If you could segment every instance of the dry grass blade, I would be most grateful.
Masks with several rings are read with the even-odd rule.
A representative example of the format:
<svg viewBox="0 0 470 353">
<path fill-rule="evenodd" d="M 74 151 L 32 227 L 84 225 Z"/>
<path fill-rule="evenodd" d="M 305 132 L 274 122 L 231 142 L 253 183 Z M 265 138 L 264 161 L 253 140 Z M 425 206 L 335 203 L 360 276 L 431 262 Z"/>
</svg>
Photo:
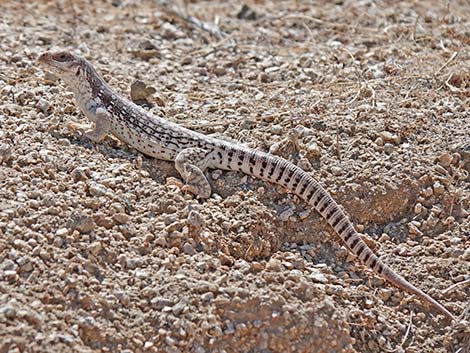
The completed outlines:
<svg viewBox="0 0 470 353">
<path fill-rule="evenodd" d="M 447 66 L 457 57 L 458 53 L 458 51 L 455 51 L 449 59 L 434 73 L 434 76 L 436 76 Z"/>
<path fill-rule="evenodd" d="M 391 353 L 397 352 L 398 350 L 403 349 L 403 347 L 411 331 L 412 324 L 413 312 L 410 312 L 410 316 L 408 325 L 404 336 L 401 343 L 393 350 L 390 350 L 384 349 L 386 352 Z"/>
<path fill-rule="evenodd" d="M 470 284 L 470 279 L 468 279 L 454 284 L 449 287 L 441 292 L 443 293 L 441 294 L 446 294 L 451 291 L 457 287 L 468 284 Z"/>
<path fill-rule="evenodd" d="M 207 32 L 217 39 L 221 40 L 227 37 L 227 34 L 220 29 L 215 23 L 210 23 L 204 22 L 193 16 L 189 15 L 185 15 L 176 10 L 165 7 L 164 6 L 164 10 L 170 15 L 181 19 L 193 26 L 197 28 Z"/>
</svg>

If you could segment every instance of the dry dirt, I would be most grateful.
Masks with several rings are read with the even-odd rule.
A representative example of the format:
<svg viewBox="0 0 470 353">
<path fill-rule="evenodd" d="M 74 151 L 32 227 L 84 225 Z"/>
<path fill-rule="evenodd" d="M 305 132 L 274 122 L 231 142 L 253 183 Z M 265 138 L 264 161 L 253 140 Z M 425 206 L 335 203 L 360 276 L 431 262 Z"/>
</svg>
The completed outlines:
<svg viewBox="0 0 470 353">
<path fill-rule="evenodd" d="M 150 99 L 169 119 L 208 134 L 214 134 L 279 154 L 310 171 L 339 201 L 376 252 L 398 272 L 437 299 L 462 320 L 470 310 L 470 177 L 470 5 L 468 1 L 319 1 L 252 1 L 242 14 L 243 2 L 209 1 L 168 2 L 120 0 L 106 1 L 1 1 L 0 10 L 0 352 L 196 352 L 465 352 L 469 347 L 467 321 L 453 326 L 413 297 L 399 291 L 356 263 L 319 215 L 283 189 L 233 172 L 208 172 L 214 193 L 208 201 L 199 201 L 166 182 L 171 177 L 179 177 L 171 163 L 150 160 L 111 137 L 96 145 L 67 131 L 66 121 L 84 121 L 67 89 L 36 66 L 37 55 L 50 48 L 65 48 L 87 56 L 116 90 L 128 96 L 131 84 L 138 80 L 157 91 Z M 177 16 L 172 9 L 217 26 L 227 35 L 222 39 Z"/>
</svg>

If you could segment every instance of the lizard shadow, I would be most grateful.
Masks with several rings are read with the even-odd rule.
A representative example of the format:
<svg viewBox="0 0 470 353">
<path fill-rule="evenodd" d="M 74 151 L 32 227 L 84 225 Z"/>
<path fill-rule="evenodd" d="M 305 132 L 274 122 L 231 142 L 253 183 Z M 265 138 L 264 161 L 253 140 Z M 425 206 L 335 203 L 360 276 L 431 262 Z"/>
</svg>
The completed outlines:
<svg viewBox="0 0 470 353">
<path fill-rule="evenodd" d="M 205 174 L 211 186 L 213 194 L 217 194 L 224 199 L 230 198 L 240 192 L 246 193 L 251 192 L 255 194 L 253 197 L 262 204 L 266 212 L 273 215 L 276 224 L 274 237 L 282 240 L 271 249 L 273 253 L 282 249 L 282 244 L 286 242 L 307 245 L 323 242 L 313 235 L 329 230 L 328 224 L 313 210 L 307 218 L 300 221 L 296 215 L 293 220 L 281 220 L 281 214 L 294 205 L 294 214 L 300 214 L 311 208 L 300 200 L 291 200 L 296 196 L 282 191 L 278 186 L 265 181 L 247 176 L 241 172 L 231 171 L 224 171 L 216 177 L 215 170 L 207 170 Z M 173 162 L 161 160 L 145 156 L 136 150 L 125 145 L 113 138 L 108 137 L 99 143 L 95 143 L 88 139 L 72 135 L 55 133 L 57 139 L 66 138 L 71 144 L 102 155 L 110 160 L 121 161 L 126 160 L 137 168 L 141 168 L 149 173 L 151 179 L 161 185 L 166 185 L 168 177 L 182 179 Z M 334 247 L 328 246 L 318 253 L 314 262 L 328 262 L 333 257 Z M 198 200 L 199 203 L 204 204 L 206 200 Z M 259 219 L 257 223 L 264 223 L 263 219 Z M 258 191 L 263 188 L 263 192 Z"/>
</svg>

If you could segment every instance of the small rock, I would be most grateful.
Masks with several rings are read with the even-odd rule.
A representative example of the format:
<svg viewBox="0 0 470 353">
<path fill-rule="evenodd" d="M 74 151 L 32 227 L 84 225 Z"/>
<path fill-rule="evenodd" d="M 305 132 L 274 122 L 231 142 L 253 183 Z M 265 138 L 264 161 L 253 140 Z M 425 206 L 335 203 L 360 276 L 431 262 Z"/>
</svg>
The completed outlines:
<svg viewBox="0 0 470 353">
<path fill-rule="evenodd" d="M 314 282 L 319 283 L 326 284 L 328 281 L 326 277 L 326 276 L 319 272 L 312 272 L 309 276 Z"/>
<path fill-rule="evenodd" d="M 187 308 L 186 304 L 180 302 L 176 304 L 172 307 L 172 313 L 177 316 L 181 314 Z"/>
<path fill-rule="evenodd" d="M 416 205 L 414 207 L 414 212 L 415 214 L 419 214 L 423 211 L 423 207 L 421 203 L 416 203 Z"/>
<path fill-rule="evenodd" d="M 51 107 L 51 105 L 48 101 L 43 98 L 40 98 L 38 102 L 37 101 L 37 106 L 43 113 L 47 113 Z"/>
<path fill-rule="evenodd" d="M 3 314 L 6 318 L 10 319 L 14 319 L 16 317 L 17 311 L 12 305 L 8 304 L 5 305 L 0 307 L 0 314 Z"/>
<path fill-rule="evenodd" d="M 170 300 L 163 297 L 155 297 L 151 299 L 150 302 L 152 306 L 158 309 L 163 309 L 161 308 L 167 307 L 172 305 L 172 303 Z"/>
<path fill-rule="evenodd" d="M 6 143 L 2 143 L 1 145 L 0 143 L 0 164 L 8 162 L 11 158 L 12 154 L 12 149 L 10 145 Z"/>
<path fill-rule="evenodd" d="M 213 72 L 218 76 L 222 76 L 226 74 L 226 69 L 224 67 L 216 66 L 218 67 L 214 68 Z"/>
<path fill-rule="evenodd" d="M 71 173 L 71 175 L 74 181 L 76 182 L 80 181 L 84 181 L 87 179 L 87 175 L 86 174 L 82 168 L 75 168 Z"/>
<path fill-rule="evenodd" d="M 394 145 L 390 143 L 385 143 L 384 147 L 384 151 L 389 154 L 390 153 L 393 151 Z"/>
<path fill-rule="evenodd" d="M 195 210 L 191 210 L 188 215 L 188 224 L 192 226 L 198 228 L 202 227 L 204 224 L 204 220 L 200 214 L 200 213 Z"/>
<path fill-rule="evenodd" d="M 452 162 L 453 157 L 448 153 L 447 152 L 442 154 L 438 157 L 439 163 L 440 164 L 444 167 L 448 167 Z"/>
<path fill-rule="evenodd" d="M 175 346 L 177 344 L 177 340 L 169 336 L 166 336 L 165 339 L 165 343 L 170 346 Z"/>
<path fill-rule="evenodd" d="M 196 252 L 193 246 L 187 242 L 183 244 L 183 250 L 186 254 L 191 255 L 195 255 L 196 253 Z"/>
<path fill-rule="evenodd" d="M 247 4 L 243 4 L 242 8 L 240 10 L 236 15 L 238 19 L 249 20 L 256 20 L 257 16 L 256 12 L 250 8 Z"/>
<path fill-rule="evenodd" d="M 162 38 L 169 40 L 172 40 L 181 38 L 185 37 L 185 34 L 176 27 L 168 22 L 165 22 L 160 28 L 162 32 Z"/>
<path fill-rule="evenodd" d="M 321 151 L 317 143 L 316 142 L 312 142 L 306 146 L 306 150 L 309 155 L 313 157 L 320 157 L 321 155 Z"/>
<path fill-rule="evenodd" d="M 294 212 L 293 208 L 290 207 L 284 211 L 280 214 L 280 218 L 283 222 L 287 222 L 290 216 L 291 216 L 295 213 Z"/>
<path fill-rule="evenodd" d="M 66 228 L 61 228 L 57 230 L 56 233 L 57 236 L 62 237 L 68 234 L 69 232 L 70 231 Z"/>
<path fill-rule="evenodd" d="M 126 213 L 120 212 L 118 213 L 116 213 L 112 215 L 113 220 L 119 224 L 125 224 L 129 223 L 129 217 Z"/>
<path fill-rule="evenodd" d="M 378 292 L 378 294 L 379 298 L 383 300 L 384 302 L 388 300 L 391 297 L 392 291 L 391 289 L 383 288 L 381 288 Z"/>
<path fill-rule="evenodd" d="M 146 106 L 153 106 L 152 102 L 153 96 L 156 92 L 156 88 L 146 85 L 143 81 L 137 80 L 131 84 L 130 92 L 131 100 L 135 103 L 139 105 Z"/>
<path fill-rule="evenodd" d="M 468 261 L 470 261 L 470 248 L 469 248 L 467 249 L 466 249 L 462 255 L 462 259 Z"/>
<path fill-rule="evenodd" d="M 90 184 L 88 186 L 88 190 L 91 196 L 99 197 L 105 195 L 107 191 L 106 187 L 102 185 L 95 182 L 90 182 Z"/>
<path fill-rule="evenodd" d="M 92 231 L 96 228 L 96 225 L 92 217 L 87 215 L 76 212 L 74 212 L 67 223 L 67 228 L 74 230 L 78 230 L 81 233 L 88 233 Z"/>
<path fill-rule="evenodd" d="M 440 195 L 444 193 L 445 189 L 443 185 L 439 182 L 438 181 L 433 184 L 433 190 L 435 195 Z"/>
<path fill-rule="evenodd" d="M 268 271 L 272 271 L 277 272 L 281 271 L 282 269 L 281 261 L 277 260 L 278 259 L 271 258 L 268 262 L 266 266 L 266 270 Z"/>
<path fill-rule="evenodd" d="M 422 195 L 425 197 L 431 197 L 433 194 L 433 189 L 429 187 L 427 188 L 422 191 Z"/>
<path fill-rule="evenodd" d="M 9 259 L 5 259 L 0 265 L 0 270 L 3 271 L 12 271 L 16 270 L 17 266 L 13 261 Z"/>
<path fill-rule="evenodd" d="M 192 63 L 193 62 L 193 58 L 190 56 L 186 56 L 186 58 L 185 56 L 181 62 L 182 65 L 188 65 Z"/>
<path fill-rule="evenodd" d="M 384 140 L 382 141 L 395 144 L 399 144 L 401 143 L 401 139 L 399 135 L 394 134 L 388 131 L 383 131 L 380 135 L 380 137 Z"/>
<path fill-rule="evenodd" d="M 214 297 L 214 293 L 210 292 L 207 292 L 201 295 L 201 299 L 206 302 L 207 302 L 211 301 Z"/>
</svg>

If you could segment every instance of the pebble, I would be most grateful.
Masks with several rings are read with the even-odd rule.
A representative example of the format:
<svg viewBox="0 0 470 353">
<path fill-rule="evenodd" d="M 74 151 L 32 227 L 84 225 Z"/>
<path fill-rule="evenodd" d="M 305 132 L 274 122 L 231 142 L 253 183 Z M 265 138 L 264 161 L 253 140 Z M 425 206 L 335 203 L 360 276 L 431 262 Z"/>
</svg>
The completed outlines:
<svg viewBox="0 0 470 353">
<path fill-rule="evenodd" d="M 191 256 L 196 254 L 196 250 L 194 248 L 190 243 L 186 242 L 183 246 L 183 250 L 186 254 L 191 255 Z"/>
<path fill-rule="evenodd" d="M 470 261 L 470 248 L 469 248 L 467 249 L 466 249 L 462 255 L 462 259 L 466 261 Z"/>
<path fill-rule="evenodd" d="M 439 164 L 440 164 L 444 167 L 449 167 L 452 162 L 453 158 L 450 154 L 446 152 L 446 153 L 441 154 L 438 158 Z"/>
<path fill-rule="evenodd" d="M 107 192 L 107 188 L 101 184 L 94 182 L 90 182 L 88 186 L 88 190 L 91 196 L 99 197 L 104 196 Z"/>
<path fill-rule="evenodd" d="M 176 27 L 170 23 L 169 22 L 165 22 L 160 28 L 162 35 L 161 33 L 162 38 L 169 40 L 172 40 L 185 37 L 185 34 Z"/>
<path fill-rule="evenodd" d="M 390 298 L 392 294 L 392 290 L 387 288 L 381 288 L 380 290 L 379 288 L 378 294 L 379 298 L 383 300 L 384 302 L 390 299 Z"/>
<path fill-rule="evenodd" d="M 37 103 L 37 107 L 44 113 L 46 113 L 50 110 L 51 106 L 50 102 L 49 102 L 43 98 L 40 98 Z"/>
<path fill-rule="evenodd" d="M 445 187 L 438 181 L 433 184 L 433 191 L 435 195 L 440 195 L 444 193 L 445 189 Z"/>
<path fill-rule="evenodd" d="M 425 197 L 431 197 L 433 194 L 433 189 L 429 187 L 427 188 L 422 191 L 422 195 Z"/>
<path fill-rule="evenodd" d="M 384 132 L 381 132 L 380 136 L 385 143 L 399 144 L 401 143 L 401 139 L 400 136 L 387 131 L 382 131 Z M 385 145 L 386 147 L 386 144 Z"/>
<path fill-rule="evenodd" d="M 415 214 L 419 214 L 423 211 L 423 207 L 421 203 L 416 203 L 416 205 L 414 207 L 414 212 Z"/>
<path fill-rule="evenodd" d="M 201 295 L 201 299 L 206 302 L 207 302 L 211 301 L 214 297 L 214 293 L 210 292 L 207 292 Z"/>
<path fill-rule="evenodd" d="M 84 214 L 76 212 L 73 212 L 67 223 L 68 228 L 73 230 L 77 230 L 81 233 L 88 233 L 92 231 L 96 228 L 96 224 L 91 216 Z"/>
<path fill-rule="evenodd" d="M 283 222 L 286 222 L 290 219 L 288 218 L 294 214 L 294 209 L 291 207 L 289 207 L 289 208 L 285 210 L 281 213 L 279 217 Z"/>
<path fill-rule="evenodd" d="M 271 258 L 268 262 L 266 266 L 266 270 L 269 271 L 278 272 L 282 270 L 282 265 L 281 261 L 277 260 L 278 259 Z"/>
<path fill-rule="evenodd" d="M 130 218 L 126 213 L 120 212 L 118 213 L 113 214 L 112 218 L 116 223 L 121 224 L 125 224 L 129 223 Z"/>
<path fill-rule="evenodd" d="M 181 302 L 176 304 L 172 307 L 172 313 L 177 316 L 184 312 L 187 308 L 186 304 L 185 304 Z"/>
<path fill-rule="evenodd" d="M 12 305 L 8 304 L 7 304 L 0 307 L 0 314 L 3 314 L 6 318 L 10 319 L 14 319 L 16 317 L 17 311 Z"/>
<path fill-rule="evenodd" d="M 6 163 L 11 159 L 12 155 L 12 148 L 10 144 L 6 143 L 0 143 L 0 164 L 5 163 Z"/>
</svg>

